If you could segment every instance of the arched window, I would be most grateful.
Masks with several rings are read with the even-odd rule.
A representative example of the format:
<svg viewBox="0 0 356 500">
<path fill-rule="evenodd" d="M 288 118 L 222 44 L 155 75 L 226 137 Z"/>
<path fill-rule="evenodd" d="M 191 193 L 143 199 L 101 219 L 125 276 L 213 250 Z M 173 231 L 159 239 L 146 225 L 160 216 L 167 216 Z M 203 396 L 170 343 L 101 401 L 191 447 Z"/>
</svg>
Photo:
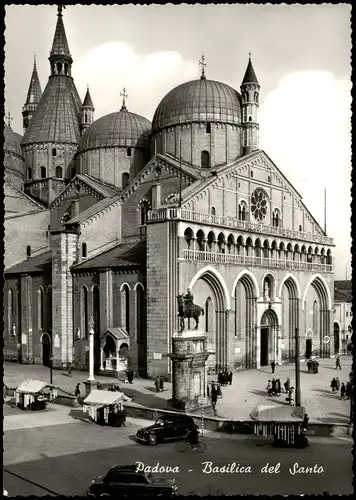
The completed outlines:
<svg viewBox="0 0 356 500">
<path fill-rule="evenodd" d="M 82 335 L 86 338 L 88 338 L 88 292 L 86 286 L 82 286 L 81 291 L 81 327 Z"/>
<path fill-rule="evenodd" d="M 246 206 L 245 202 L 240 202 L 239 205 L 239 212 L 238 216 L 239 220 L 245 221 L 246 219 Z"/>
<path fill-rule="evenodd" d="M 32 168 L 29 167 L 27 170 L 27 174 L 28 180 L 32 180 Z"/>
<path fill-rule="evenodd" d="M 58 166 L 57 165 L 55 172 L 56 179 L 57 178 L 61 178 L 62 180 L 63 174 L 62 167 Z"/>
<path fill-rule="evenodd" d="M 59 62 L 57 64 L 57 70 L 58 74 L 61 74 L 62 68 L 62 64 L 63 63 Z"/>
<path fill-rule="evenodd" d="M 84 243 L 82 245 L 82 257 L 85 258 L 87 257 L 87 245 L 88 244 Z"/>
<path fill-rule="evenodd" d="M 8 322 L 8 331 L 9 335 L 11 335 L 14 321 L 14 308 L 13 293 L 12 289 L 8 289 L 8 302 L 7 306 Z"/>
<path fill-rule="evenodd" d="M 214 216 L 216 215 L 216 208 L 213 206 L 212 205 L 211 211 L 211 215 Z"/>
<path fill-rule="evenodd" d="M 299 232 L 302 232 L 303 230 L 302 225 L 299 225 Z"/>
<path fill-rule="evenodd" d="M 149 205 L 147 203 L 143 203 L 141 207 L 141 225 L 145 225 L 147 221 L 147 214 L 149 209 Z"/>
<path fill-rule="evenodd" d="M 94 331 L 97 339 L 100 335 L 100 291 L 98 286 L 94 285 L 92 292 L 93 307 L 93 311 Z"/>
<path fill-rule="evenodd" d="M 46 178 L 46 169 L 43 165 L 40 169 L 41 177 L 42 179 Z"/>
<path fill-rule="evenodd" d="M 122 288 L 121 293 L 121 319 L 122 327 L 127 331 L 125 332 L 129 333 L 130 327 L 130 305 L 129 301 L 130 297 L 130 293 L 128 285 L 124 285 Z"/>
<path fill-rule="evenodd" d="M 280 223 L 280 214 L 278 209 L 274 209 L 272 216 L 272 223 L 274 227 L 279 227 Z"/>
<path fill-rule="evenodd" d="M 201 168 L 209 168 L 210 166 L 210 157 L 209 152 L 205 151 L 202 151 L 201 154 Z"/>
<path fill-rule="evenodd" d="M 130 157 L 131 157 L 131 147 L 128 147 L 127 150 L 127 156 Z"/>
<path fill-rule="evenodd" d="M 188 248 L 190 248 L 192 242 L 194 237 L 192 229 L 188 227 L 185 231 L 184 233 L 184 237 L 187 243 Z"/>
<path fill-rule="evenodd" d="M 26 249 L 26 253 L 28 258 L 32 257 L 31 256 L 31 247 L 29 244 Z"/>
<path fill-rule="evenodd" d="M 52 155 L 53 157 L 57 156 L 57 153 L 56 148 L 53 148 L 52 151 Z"/>
<path fill-rule="evenodd" d="M 136 313 L 137 335 L 137 342 L 143 342 L 145 337 L 145 305 L 144 290 L 141 284 L 138 284 L 136 288 Z"/>
<path fill-rule="evenodd" d="M 44 324 L 44 293 L 42 288 L 40 287 L 38 290 L 38 328 L 39 330 L 43 330 Z"/>
<path fill-rule="evenodd" d="M 64 64 L 65 70 L 65 75 L 68 75 L 69 71 L 69 67 L 67 63 Z"/>
<path fill-rule="evenodd" d="M 129 185 L 130 181 L 130 177 L 129 173 L 125 172 L 122 175 L 122 188 L 124 189 Z"/>
<path fill-rule="evenodd" d="M 210 134 L 211 132 L 211 124 L 209 123 L 207 123 L 206 128 L 206 133 Z"/>
<path fill-rule="evenodd" d="M 85 124 L 88 123 L 88 117 L 87 112 L 84 112 L 84 122 Z"/>
</svg>

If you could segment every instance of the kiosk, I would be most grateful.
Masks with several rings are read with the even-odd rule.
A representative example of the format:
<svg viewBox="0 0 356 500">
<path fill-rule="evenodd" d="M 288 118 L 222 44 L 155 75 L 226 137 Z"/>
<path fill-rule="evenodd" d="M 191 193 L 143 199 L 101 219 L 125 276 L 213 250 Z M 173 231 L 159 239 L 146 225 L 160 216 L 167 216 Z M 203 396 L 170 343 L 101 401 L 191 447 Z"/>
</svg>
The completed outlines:
<svg viewBox="0 0 356 500">
<path fill-rule="evenodd" d="M 122 403 L 132 400 L 123 394 L 125 393 L 93 389 L 83 402 L 83 412 L 88 413 L 93 420 L 100 425 L 107 425 L 115 427 L 120 427 L 125 424 L 126 418 L 126 413 Z"/>
<path fill-rule="evenodd" d="M 48 401 L 51 401 L 57 397 L 57 388 L 53 385 L 46 382 L 38 381 L 39 380 L 26 379 L 18 386 L 15 392 L 16 400 L 16 406 L 22 409 L 34 411 L 35 410 L 42 410 L 46 408 Z M 49 395 L 45 395 L 43 391 L 47 388 L 49 388 Z"/>
</svg>

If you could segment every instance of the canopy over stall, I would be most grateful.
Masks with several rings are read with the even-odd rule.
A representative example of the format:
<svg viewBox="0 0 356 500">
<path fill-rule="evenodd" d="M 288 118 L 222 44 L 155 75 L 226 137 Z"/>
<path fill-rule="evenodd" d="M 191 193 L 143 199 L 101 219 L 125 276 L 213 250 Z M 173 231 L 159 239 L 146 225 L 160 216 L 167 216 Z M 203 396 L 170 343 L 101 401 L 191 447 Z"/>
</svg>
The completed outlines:
<svg viewBox="0 0 356 500">
<path fill-rule="evenodd" d="M 250 417 L 254 420 L 261 422 L 265 422 L 302 423 L 304 414 L 303 416 L 304 411 L 296 410 L 296 407 L 286 406 L 275 406 L 259 405 L 250 413 Z"/>
<path fill-rule="evenodd" d="M 44 389 L 48 387 L 52 389 L 56 389 L 56 386 L 53 385 L 49 383 L 37 380 L 30 379 L 26 379 L 17 387 L 16 392 L 20 393 L 35 394 L 39 393 L 40 392 Z"/>
</svg>

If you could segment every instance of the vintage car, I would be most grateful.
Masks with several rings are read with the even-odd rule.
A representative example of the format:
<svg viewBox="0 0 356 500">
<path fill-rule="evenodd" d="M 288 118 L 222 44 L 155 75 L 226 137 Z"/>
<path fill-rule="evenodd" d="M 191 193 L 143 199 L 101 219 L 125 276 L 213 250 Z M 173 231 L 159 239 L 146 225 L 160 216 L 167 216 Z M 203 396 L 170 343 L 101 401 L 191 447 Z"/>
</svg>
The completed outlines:
<svg viewBox="0 0 356 500">
<path fill-rule="evenodd" d="M 87 493 L 88 496 L 104 496 L 123 497 L 127 495 L 130 497 L 134 495 L 138 498 L 142 496 L 163 497 L 173 496 L 177 494 L 177 487 L 174 479 L 170 480 L 163 477 L 157 477 L 151 473 L 146 473 L 138 471 L 136 465 L 117 465 L 110 468 L 108 472 L 95 478 L 92 482 Z"/>
<path fill-rule="evenodd" d="M 139 441 L 154 445 L 159 442 L 163 442 L 167 440 L 173 440 L 185 438 L 189 433 L 190 430 L 196 427 L 193 419 L 185 414 L 172 415 L 168 414 L 159 417 L 154 424 L 144 428 L 142 428 L 137 431 L 136 438 Z"/>
</svg>

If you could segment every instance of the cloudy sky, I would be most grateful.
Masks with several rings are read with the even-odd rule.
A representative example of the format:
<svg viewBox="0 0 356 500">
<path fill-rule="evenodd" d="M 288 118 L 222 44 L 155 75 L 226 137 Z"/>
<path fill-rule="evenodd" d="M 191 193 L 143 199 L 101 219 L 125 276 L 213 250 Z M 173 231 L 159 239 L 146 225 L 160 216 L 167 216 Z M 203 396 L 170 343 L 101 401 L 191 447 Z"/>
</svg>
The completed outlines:
<svg viewBox="0 0 356 500">
<path fill-rule="evenodd" d="M 249 50 L 261 86 L 260 105 L 260 147 L 265 150 L 303 197 L 304 202 L 318 222 L 324 227 L 324 188 L 327 188 L 327 233 L 336 239 L 336 279 L 350 278 L 351 157 L 350 122 L 351 117 L 350 76 L 350 6 L 345 4 L 301 5 L 169 5 L 141 6 L 68 6 L 63 13 L 67 37 L 74 62 L 72 72 L 79 94 L 83 99 L 88 83 L 95 107 L 95 119 L 121 108 L 120 93 L 125 85 L 128 95 L 127 108 L 151 120 L 158 104 L 167 92 L 180 83 L 200 77 L 198 60 L 203 52 L 207 63 L 206 73 L 208 78 L 226 83 L 238 90 L 246 68 Z M 49 57 L 56 21 L 57 6 L 25 6 L 6 6 L 5 57 L 5 108 L 14 118 L 11 125 L 15 131 L 22 133 L 21 109 L 26 98 L 35 52 L 42 91 L 49 77 Z"/>
</svg>

